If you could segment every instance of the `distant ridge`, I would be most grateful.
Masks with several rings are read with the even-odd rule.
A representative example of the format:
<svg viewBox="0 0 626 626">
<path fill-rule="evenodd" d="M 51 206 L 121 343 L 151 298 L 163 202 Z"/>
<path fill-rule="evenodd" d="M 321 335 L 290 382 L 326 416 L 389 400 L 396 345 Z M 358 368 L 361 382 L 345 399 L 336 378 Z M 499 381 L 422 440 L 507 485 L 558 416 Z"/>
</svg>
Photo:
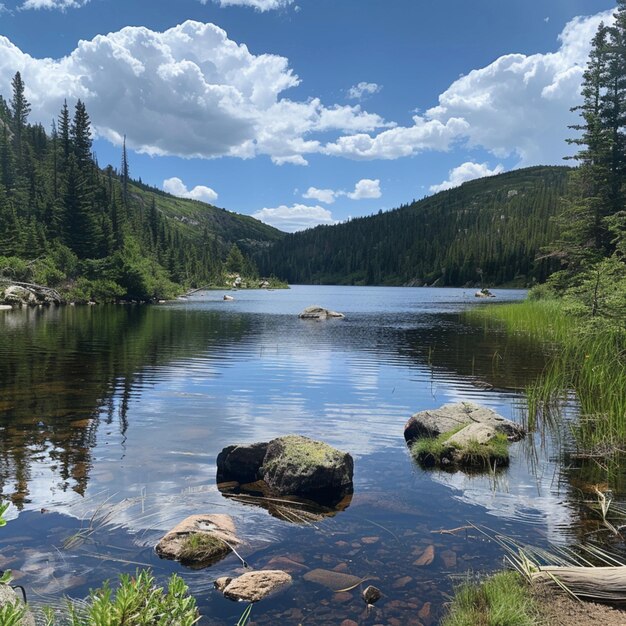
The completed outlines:
<svg viewBox="0 0 626 626">
<path fill-rule="evenodd" d="M 551 219 L 558 211 L 560 199 L 564 193 L 571 168 L 559 166 L 536 166 L 475 180 L 393 210 L 331 226 L 322 226 L 285 236 L 256 256 L 261 273 L 272 273 L 294 284 L 427 285 L 451 286 L 478 285 L 525 285 L 544 280 L 556 267 L 553 260 L 535 259 L 540 249 L 554 239 L 557 230 Z"/>
</svg>

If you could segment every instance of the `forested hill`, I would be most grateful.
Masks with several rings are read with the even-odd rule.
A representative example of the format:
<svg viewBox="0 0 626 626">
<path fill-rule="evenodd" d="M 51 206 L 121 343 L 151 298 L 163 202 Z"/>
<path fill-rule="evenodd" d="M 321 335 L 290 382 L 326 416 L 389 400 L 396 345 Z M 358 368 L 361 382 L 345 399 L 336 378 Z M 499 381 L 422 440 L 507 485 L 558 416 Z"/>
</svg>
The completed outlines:
<svg viewBox="0 0 626 626">
<path fill-rule="evenodd" d="M 132 179 L 125 146 L 120 155 L 120 167 L 100 167 L 92 153 L 92 132 L 88 112 L 80 100 L 72 106 L 64 105 L 48 133 L 40 124 L 29 124 L 30 106 L 24 95 L 24 85 L 18 72 L 13 79 L 11 98 L 7 101 L 0 96 L 0 279 L 36 283 L 62 289 L 70 300 L 153 299 L 173 296 L 184 288 L 209 284 L 223 284 L 233 272 L 253 278 L 258 275 L 250 254 L 282 237 L 283 233 L 254 219 L 192 200 L 176 198 Z"/>
<path fill-rule="evenodd" d="M 535 260 L 540 249 L 556 239 L 556 227 L 551 219 L 560 209 L 560 198 L 564 195 L 570 168 L 540 166 L 515 171 L 473 181 L 390 211 L 331 226 L 322 226 L 285 236 L 256 258 L 262 273 L 273 273 L 293 283 L 316 284 L 353 284 L 376 285 L 432 284 L 454 286 L 481 283 L 495 285 L 516 283 L 522 285 L 543 280 L 556 268 L 551 260 Z"/>
</svg>

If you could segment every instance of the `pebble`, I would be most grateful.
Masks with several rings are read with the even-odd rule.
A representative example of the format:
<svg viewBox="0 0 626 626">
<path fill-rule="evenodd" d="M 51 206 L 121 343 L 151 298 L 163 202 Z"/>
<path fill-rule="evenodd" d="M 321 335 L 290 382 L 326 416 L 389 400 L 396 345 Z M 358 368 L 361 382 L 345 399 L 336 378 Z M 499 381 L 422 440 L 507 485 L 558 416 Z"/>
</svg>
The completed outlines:
<svg viewBox="0 0 626 626">
<path fill-rule="evenodd" d="M 371 545 L 379 542 L 380 541 L 380 537 L 376 536 L 369 536 L 367 537 L 363 537 L 361 540 L 363 544 Z"/>
<path fill-rule="evenodd" d="M 362 592 L 362 596 L 364 600 L 367 604 L 373 604 L 381 598 L 382 594 L 380 590 L 376 586 L 370 585 Z"/>
<path fill-rule="evenodd" d="M 421 555 L 413 564 L 420 567 L 430 565 L 433 561 L 435 557 L 435 547 L 431 544 L 425 549 Z"/>
<path fill-rule="evenodd" d="M 353 598 L 351 594 L 347 592 L 338 592 L 340 593 L 335 593 L 332 598 L 334 603 L 344 604 L 351 601 Z"/>
<path fill-rule="evenodd" d="M 425 602 L 423 606 L 418 613 L 419 618 L 424 620 L 429 618 L 431 613 L 431 603 L 429 602 Z"/>
<path fill-rule="evenodd" d="M 392 587 L 395 589 L 403 588 L 410 583 L 413 579 L 411 576 L 405 576 L 400 578 L 399 578 L 393 583 Z"/>
</svg>

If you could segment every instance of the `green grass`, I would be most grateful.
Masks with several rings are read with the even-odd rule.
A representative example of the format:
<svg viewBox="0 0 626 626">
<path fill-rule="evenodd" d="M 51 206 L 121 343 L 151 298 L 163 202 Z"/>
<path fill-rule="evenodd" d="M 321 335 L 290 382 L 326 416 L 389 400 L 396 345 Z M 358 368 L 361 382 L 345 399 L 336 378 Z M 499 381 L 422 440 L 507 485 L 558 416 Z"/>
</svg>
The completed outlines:
<svg viewBox="0 0 626 626">
<path fill-rule="evenodd" d="M 478 584 L 466 583 L 457 589 L 447 615 L 442 621 L 441 626 L 533 626 L 539 622 L 536 607 L 530 595 L 527 585 L 520 575 L 515 572 L 506 571 L 498 573 Z"/>
<path fill-rule="evenodd" d="M 226 543 L 220 539 L 212 535 L 204 533 L 194 533 L 188 535 L 184 540 L 179 554 L 179 558 L 182 563 L 201 563 L 222 555 L 230 551 L 230 549 Z"/>
<path fill-rule="evenodd" d="M 580 452 L 593 455 L 626 448 L 626 328 L 597 318 L 581 317 L 569 312 L 567 303 L 559 300 L 528 300 L 521 303 L 474 308 L 468 315 L 469 319 L 488 328 L 499 328 L 509 333 L 522 333 L 546 346 L 550 357 L 548 366 L 541 377 L 527 391 L 530 426 L 536 426 L 541 419 L 554 419 L 559 417 L 562 406 L 573 392 L 580 408 L 580 416 L 571 429 Z"/>
<path fill-rule="evenodd" d="M 506 436 L 499 433 L 488 444 L 483 444 L 471 439 L 466 446 L 462 447 L 454 442 L 450 443 L 449 439 L 455 434 L 464 428 L 468 424 L 461 424 L 456 428 L 432 438 L 427 437 L 419 439 L 412 444 L 411 453 L 419 462 L 427 466 L 440 465 L 446 460 L 454 464 L 466 467 L 488 469 L 494 465 L 501 466 L 509 463 L 509 454 L 508 450 L 509 442 Z"/>
</svg>

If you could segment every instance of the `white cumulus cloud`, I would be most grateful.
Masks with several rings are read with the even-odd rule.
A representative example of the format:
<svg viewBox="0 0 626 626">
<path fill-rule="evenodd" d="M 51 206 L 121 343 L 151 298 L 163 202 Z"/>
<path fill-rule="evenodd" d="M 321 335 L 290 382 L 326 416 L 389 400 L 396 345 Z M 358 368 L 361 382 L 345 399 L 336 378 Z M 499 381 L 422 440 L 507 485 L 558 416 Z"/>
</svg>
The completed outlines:
<svg viewBox="0 0 626 626">
<path fill-rule="evenodd" d="M 180 178 L 176 177 L 172 177 L 163 181 L 163 190 L 177 197 L 186 198 L 197 200 L 207 203 L 212 203 L 217 200 L 218 194 L 212 189 L 206 186 L 199 185 L 190 190 L 186 186 Z"/>
<path fill-rule="evenodd" d="M 291 206 L 282 205 L 275 208 L 263 208 L 252 215 L 252 217 L 286 232 L 293 232 L 309 228 L 323 224 L 329 225 L 338 223 L 332 216 L 331 212 L 327 209 L 318 205 L 310 206 L 296 203 Z"/>
<path fill-rule="evenodd" d="M 449 171 L 448 179 L 439 184 L 430 186 L 430 191 L 434 193 L 456 187 L 465 182 L 479 178 L 495 175 L 504 172 L 504 167 L 499 163 L 495 168 L 490 169 L 487 163 L 466 162 Z"/>
<path fill-rule="evenodd" d="M 382 194 L 380 187 L 380 179 L 361 179 L 356 183 L 353 191 L 347 192 L 342 190 L 322 189 L 311 187 L 303 194 L 303 198 L 310 199 L 314 199 L 327 204 L 333 204 L 338 197 L 346 197 L 352 200 L 371 199 L 380 198 Z"/>
<path fill-rule="evenodd" d="M 353 200 L 368 199 L 375 199 L 381 197 L 380 180 L 378 179 L 373 180 L 371 179 L 362 179 L 356 183 L 354 191 L 347 193 L 347 197 Z"/>
<path fill-rule="evenodd" d="M 333 189 L 319 189 L 315 187 L 309 187 L 307 191 L 303 194 L 303 198 L 308 199 L 314 199 L 327 204 L 331 204 L 335 202 L 336 193 Z"/>
<path fill-rule="evenodd" d="M 359 82 L 358 84 L 353 86 L 348 90 L 347 97 L 351 99 L 361 100 L 364 96 L 376 94 L 382 90 L 382 86 L 378 85 L 377 83 Z"/>
<path fill-rule="evenodd" d="M 86 4 L 91 0 L 24 0 L 23 4 L 19 7 L 22 9 L 54 9 L 63 11 L 69 8 L 80 8 Z"/>
<path fill-rule="evenodd" d="M 470 146 L 481 146 L 500 158 L 512 155 L 518 156 L 520 165 L 561 162 L 563 156 L 573 149 L 566 146 L 565 140 L 572 132 L 566 127 L 577 119 L 575 114 L 569 112 L 570 107 L 580 102 L 580 86 L 590 49 L 590 42 L 602 20 L 607 23 L 612 21 L 611 11 L 607 11 L 590 17 L 578 17 L 570 21 L 559 35 L 560 47 L 556 52 L 530 55 L 512 54 L 503 56 L 484 68 L 475 70 L 455 81 L 439 98 L 439 105 L 426 112 L 428 118 L 445 124 L 454 119 L 463 119 L 468 124 L 465 132 Z"/>
<path fill-rule="evenodd" d="M 236 6 L 244 6 L 251 7 L 261 12 L 285 8 L 291 4 L 292 4 L 293 0 L 215 0 L 221 7 Z M 201 0 L 202 4 L 206 4 L 208 0 Z"/>
<path fill-rule="evenodd" d="M 80 98 L 85 102 L 97 134 L 120 146 L 125 133 L 128 147 L 148 154 L 211 158 L 225 155 L 248 158 L 261 154 L 269 155 L 277 163 L 306 164 L 304 154 L 320 152 L 320 144 L 312 135 L 316 133 L 369 132 L 388 125 L 380 116 L 363 111 L 359 106 L 326 106 L 317 98 L 301 102 L 282 97 L 284 91 L 299 84 L 299 78 L 290 70 L 287 58 L 270 54 L 253 55 L 246 46 L 230 40 L 225 31 L 214 25 L 188 21 L 163 32 L 156 32 L 144 27 L 129 27 L 79 43 L 71 54 L 61 59 L 36 59 L 23 52 L 5 37 L 0 37 L 0 93 L 11 94 L 10 82 L 16 70 L 21 72 L 26 85 L 26 94 L 32 104 L 31 119 L 47 124 L 57 115 L 64 98 Z"/>
</svg>

